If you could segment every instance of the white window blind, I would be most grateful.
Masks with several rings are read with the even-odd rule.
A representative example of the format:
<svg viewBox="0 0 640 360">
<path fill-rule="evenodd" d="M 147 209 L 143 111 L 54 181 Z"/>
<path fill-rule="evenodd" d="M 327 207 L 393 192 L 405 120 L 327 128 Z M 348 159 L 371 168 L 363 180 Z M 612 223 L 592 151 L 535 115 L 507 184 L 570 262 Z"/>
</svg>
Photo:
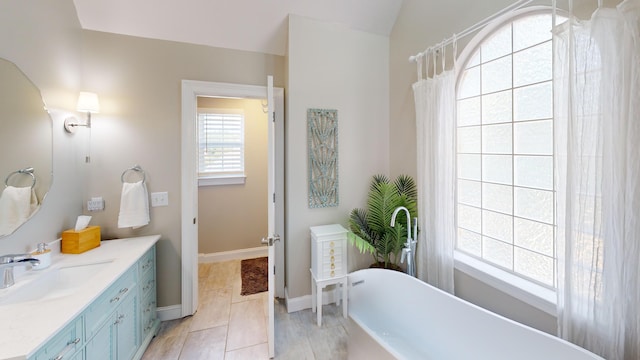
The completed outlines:
<svg viewBox="0 0 640 360">
<path fill-rule="evenodd" d="M 198 152 L 199 174 L 199 178 L 209 178 L 235 176 L 244 176 L 244 115 L 241 110 L 234 110 L 198 109 L 198 138 L 199 148 Z"/>
</svg>

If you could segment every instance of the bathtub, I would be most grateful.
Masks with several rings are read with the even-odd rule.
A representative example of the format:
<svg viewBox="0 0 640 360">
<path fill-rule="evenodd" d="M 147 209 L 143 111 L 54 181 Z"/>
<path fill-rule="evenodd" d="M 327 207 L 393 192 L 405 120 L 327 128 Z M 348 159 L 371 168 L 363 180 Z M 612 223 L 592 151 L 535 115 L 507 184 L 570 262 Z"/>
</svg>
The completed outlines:
<svg viewBox="0 0 640 360">
<path fill-rule="evenodd" d="M 364 269 L 349 274 L 349 292 L 348 349 L 349 359 L 391 359 L 452 360 L 456 359 L 491 360 L 527 360 L 547 360 L 554 359 L 571 360 L 598 359 L 602 358 L 561 339 L 502 317 L 444 292 L 417 279 L 400 272 L 381 269 Z"/>
</svg>

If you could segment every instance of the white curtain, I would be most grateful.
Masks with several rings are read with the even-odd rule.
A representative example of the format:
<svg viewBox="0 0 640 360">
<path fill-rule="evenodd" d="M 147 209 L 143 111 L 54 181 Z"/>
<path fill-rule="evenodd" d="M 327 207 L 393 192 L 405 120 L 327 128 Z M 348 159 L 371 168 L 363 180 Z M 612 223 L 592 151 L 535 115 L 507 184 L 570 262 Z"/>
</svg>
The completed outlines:
<svg viewBox="0 0 640 360">
<path fill-rule="evenodd" d="M 558 303 L 558 323 L 560 336 L 608 359 L 640 359 L 640 129 L 639 26 L 640 0 L 626 0 L 616 8 L 600 8 L 586 21 L 572 20 L 555 29 L 555 58 L 554 69 L 557 209 Z"/>
<path fill-rule="evenodd" d="M 419 79 L 413 86 L 415 105 L 416 109 L 418 210 L 420 232 L 418 237 L 416 263 L 418 278 L 449 293 L 454 291 L 454 275 L 453 252 L 455 244 L 455 153 L 455 129 L 456 125 L 455 114 L 456 105 L 455 98 L 455 85 L 456 79 L 454 70 L 446 70 L 430 78 L 422 79 L 421 65 L 418 66 Z M 429 59 L 430 53 L 424 58 Z"/>
</svg>

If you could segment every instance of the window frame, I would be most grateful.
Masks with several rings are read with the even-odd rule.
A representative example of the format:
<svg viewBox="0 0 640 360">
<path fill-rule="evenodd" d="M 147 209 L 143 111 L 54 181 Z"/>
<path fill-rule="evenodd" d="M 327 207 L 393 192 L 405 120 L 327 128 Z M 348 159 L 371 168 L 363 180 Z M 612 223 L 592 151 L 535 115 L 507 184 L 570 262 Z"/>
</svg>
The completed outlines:
<svg viewBox="0 0 640 360">
<path fill-rule="evenodd" d="M 534 280 L 523 277 L 499 267 L 486 260 L 475 257 L 457 249 L 457 243 L 454 249 L 454 265 L 455 269 L 473 278 L 489 285 L 517 299 L 551 315 L 556 316 L 557 290 L 541 284 Z M 476 51 L 480 49 L 481 45 L 493 35 L 509 24 L 522 18 L 543 14 L 554 16 L 554 8 L 547 6 L 533 6 L 513 11 L 497 18 L 476 34 L 463 49 L 458 58 L 458 64 L 456 68 L 456 103 L 458 89 L 463 79 L 463 75 L 469 61 L 473 60 Z M 554 248 L 554 276 L 557 276 L 557 255 Z M 556 11 L 556 15 L 570 16 L 563 11 Z M 456 234 L 458 230 L 458 213 L 456 209 Z M 555 236 L 555 200 L 554 202 L 554 238 Z M 456 207 L 458 204 L 458 195 L 456 190 L 455 199 Z M 552 191 L 555 199 L 555 178 Z M 553 75 L 550 83 L 553 83 Z M 551 42 L 553 48 L 553 38 Z"/>
<path fill-rule="evenodd" d="M 198 107 L 196 114 L 197 119 L 196 122 L 196 142 L 198 150 L 197 154 L 198 158 L 196 159 L 198 174 L 198 186 L 210 186 L 245 184 L 246 181 L 245 164 L 245 148 L 246 144 L 245 133 L 245 124 L 246 120 L 244 112 L 244 109 L 239 109 Z M 200 132 L 200 114 L 202 113 L 221 115 L 241 115 L 241 156 L 242 170 L 240 171 L 200 172 L 200 149 L 201 145 L 199 136 Z"/>
</svg>

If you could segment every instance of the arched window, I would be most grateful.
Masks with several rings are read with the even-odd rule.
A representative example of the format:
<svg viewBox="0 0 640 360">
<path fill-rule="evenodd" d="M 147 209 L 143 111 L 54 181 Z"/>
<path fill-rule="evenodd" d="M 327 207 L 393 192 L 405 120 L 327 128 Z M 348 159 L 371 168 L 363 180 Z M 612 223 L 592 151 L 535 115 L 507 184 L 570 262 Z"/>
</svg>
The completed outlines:
<svg viewBox="0 0 640 360">
<path fill-rule="evenodd" d="M 457 210 L 458 235 L 456 248 L 500 268 L 549 287 L 555 287 L 555 237 L 553 153 L 552 13 L 538 11 L 513 18 L 479 41 L 464 62 L 464 69 L 459 76 L 457 90 L 457 143 L 458 179 Z"/>
</svg>

